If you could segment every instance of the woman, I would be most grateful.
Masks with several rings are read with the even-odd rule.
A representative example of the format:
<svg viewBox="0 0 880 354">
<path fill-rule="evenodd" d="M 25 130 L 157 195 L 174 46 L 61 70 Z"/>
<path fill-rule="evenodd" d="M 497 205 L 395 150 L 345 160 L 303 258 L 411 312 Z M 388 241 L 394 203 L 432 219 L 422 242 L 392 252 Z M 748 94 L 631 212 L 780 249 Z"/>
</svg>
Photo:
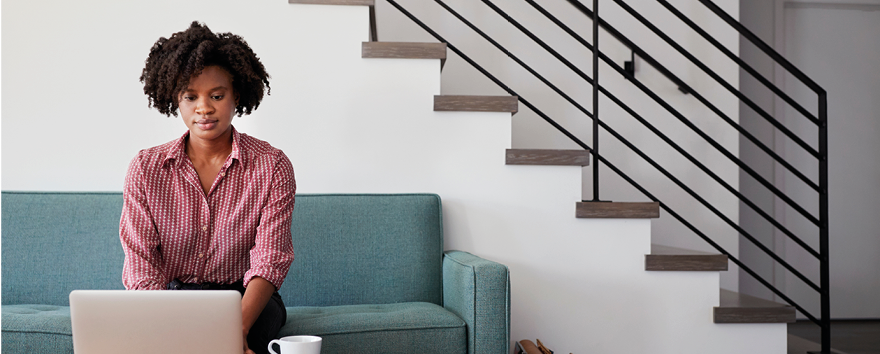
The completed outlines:
<svg viewBox="0 0 880 354">
<path fill-rule="evenodd" d="M 241 37 L 227 33 L 214 34 L 205 26 L 194 21 L 187 30 L 158 40 L 152 48 L 140 78 L 151 106 L 168 116 L 180 114 L 188 130 L 180 138 L 162 145 L 140 151 L 130 164 L 125 181 L 120 236 L 125 255 L 123 282 L 127 289 L 140 290 L 181 289 L 233 289 L 242 292 L 242 323 L 245 353 L 266 352 L 269 341 L 275 337 L 286 319 L 286 312 L 278 292 L 293 259 L 290 229 L 296 187 L 292 165 L 283 152 L 262 141 L 236 131 L 231 123 L 234 115 L 248 114 L 258 107 L 265 90 L 269 89 L 269 77 L 259 59 Z"/>
</svg>

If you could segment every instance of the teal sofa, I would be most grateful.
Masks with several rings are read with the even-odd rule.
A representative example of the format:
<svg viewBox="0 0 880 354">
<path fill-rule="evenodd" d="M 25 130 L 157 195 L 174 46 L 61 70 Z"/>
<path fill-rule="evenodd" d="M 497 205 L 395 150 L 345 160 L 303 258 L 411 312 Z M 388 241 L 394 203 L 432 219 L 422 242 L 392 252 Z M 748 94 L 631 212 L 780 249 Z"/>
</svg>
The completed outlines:
<svg viewBox="0 0 880 354">
<path fill-rule="evenodd" d="M 309 334 L 324 337 L 322 353 L 509 353 L 510 291 L 508 270 L 505 266 L 464 252 L 443 250 L 441 201 L 436 194 L 369 195 L 303 195 L 296 196 L 292 230 L 295 259 L 280 291 L 288 309 L 288 320 L 278 336 Z M 122 193 L 2 192 L 2 353 L 7 354 L 44 353 L 73 353 L 68 296 L 73 289 L 122 289 L 121 278 L 123 255 L 118 236 L 118 226 L 122 205 Z"/>
</svg>

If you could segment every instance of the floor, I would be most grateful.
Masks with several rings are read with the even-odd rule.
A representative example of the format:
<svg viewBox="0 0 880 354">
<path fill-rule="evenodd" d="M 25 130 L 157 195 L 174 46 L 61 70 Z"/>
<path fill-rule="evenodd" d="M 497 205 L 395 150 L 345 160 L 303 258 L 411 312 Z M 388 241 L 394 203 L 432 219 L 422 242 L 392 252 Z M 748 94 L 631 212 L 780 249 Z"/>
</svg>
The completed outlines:
<svg viewBox="0 0 880 354">
<path fill-rule="evenodd" d="M 833 352 L 840 354 L 880 354 L 880 320 L 854 320 L 852 321 L 832 321 L 831 339 Z M 803 354 L 809 351 L 818 351 L 821 335 L 818 327 L 809 321 L 799 321 L 788 325 L 789 336 L 788 341 L 788 354 Z"/>
</svg>

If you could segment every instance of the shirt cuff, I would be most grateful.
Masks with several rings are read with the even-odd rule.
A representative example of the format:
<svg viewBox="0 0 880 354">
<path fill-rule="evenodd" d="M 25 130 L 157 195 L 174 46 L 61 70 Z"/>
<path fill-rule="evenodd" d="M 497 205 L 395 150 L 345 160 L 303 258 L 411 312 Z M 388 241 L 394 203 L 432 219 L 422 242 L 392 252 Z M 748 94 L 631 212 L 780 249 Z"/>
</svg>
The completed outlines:
<svg viewBox="0 0 880 354">
<path fill-rule="evenodd" d="M 141 282 L 131 289 L 129 290 L 166 290 L 167 288 L 167 284 L 161 284 L 155 281 L 149 280 L 147 281 Z"/>
<path fill-rule="evenodd" d="M 259 277 L 264 279 L 268 281 L 275 286 L 276 290 L 279 290 L 286 276 L 286 273 L 282 274 L 280 271 L 273 269 L 269 267 L 259 267 L 261 268 L 252 269 L 245 273 L 243 281 L 243 286 L 246 288 L 251 280 L 255 277 Z"/>
</svg>

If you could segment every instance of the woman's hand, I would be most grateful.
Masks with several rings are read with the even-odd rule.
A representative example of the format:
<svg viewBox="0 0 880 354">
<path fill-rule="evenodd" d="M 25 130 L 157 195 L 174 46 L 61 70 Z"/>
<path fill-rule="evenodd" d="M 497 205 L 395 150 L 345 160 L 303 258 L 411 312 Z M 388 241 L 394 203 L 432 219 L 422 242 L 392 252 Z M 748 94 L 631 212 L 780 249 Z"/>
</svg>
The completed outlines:
<svg viewBox="0 0 880 354">
<path fill-rule="evenodd" d="M 247 339 L 248 333 L 247 331 L 244 331 L 243 336 L 243 344 L 244 354 L 255 354 L 255 352 L 248 347 L 248 343 Z"/>
</svg>

